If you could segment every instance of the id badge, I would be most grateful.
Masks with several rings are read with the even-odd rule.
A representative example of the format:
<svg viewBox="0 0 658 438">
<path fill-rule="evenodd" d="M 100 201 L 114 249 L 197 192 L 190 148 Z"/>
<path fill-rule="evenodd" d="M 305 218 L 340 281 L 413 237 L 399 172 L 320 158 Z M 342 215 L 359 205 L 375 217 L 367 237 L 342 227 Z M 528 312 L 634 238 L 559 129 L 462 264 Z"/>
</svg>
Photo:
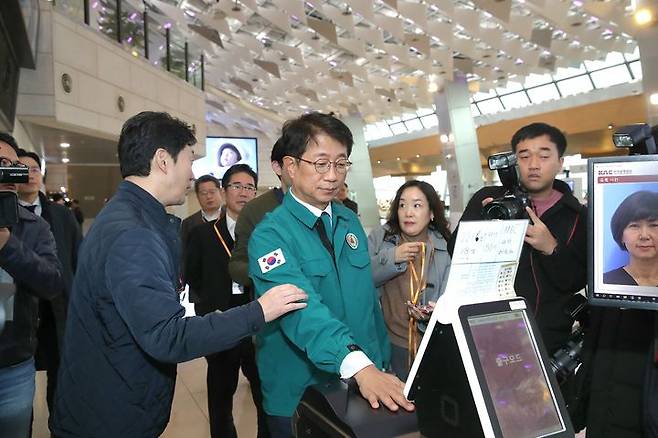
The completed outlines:
<svg viewBox="0 0 658 438">
<path fill-rule="evenodd" d="M 235 282 L 233 282 L 232 285 L 232 294 L 235 295 L 240 295 L 244 293 L 242 286 Z"/>
</svg>

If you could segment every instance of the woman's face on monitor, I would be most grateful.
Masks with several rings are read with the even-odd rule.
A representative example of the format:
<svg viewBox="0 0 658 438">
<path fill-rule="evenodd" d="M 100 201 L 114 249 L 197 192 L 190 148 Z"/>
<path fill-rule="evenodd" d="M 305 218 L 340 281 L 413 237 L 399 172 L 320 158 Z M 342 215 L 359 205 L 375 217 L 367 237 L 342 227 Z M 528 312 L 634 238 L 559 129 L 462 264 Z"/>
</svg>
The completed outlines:
<svg viewBox="0 0 658 438">
<path fill-rule="evenodd" d="M 622 239 L 629 253 L 631 259 L 652 259 L 658 256 L 657 246 L 658 244 L 658 219 L 640 219 L 642 220 L 631 221 L 624 229 Z"/>
<path fill-rule="evenodd" d="M 225 148 L 222 152 L 219 159 L 220 163 L 220 166 L 224 167 L 228 167 L 233 165 L 234 164 L 238 161 L 238 156 L 235 151 L 230 148 Z"/>
</svg>

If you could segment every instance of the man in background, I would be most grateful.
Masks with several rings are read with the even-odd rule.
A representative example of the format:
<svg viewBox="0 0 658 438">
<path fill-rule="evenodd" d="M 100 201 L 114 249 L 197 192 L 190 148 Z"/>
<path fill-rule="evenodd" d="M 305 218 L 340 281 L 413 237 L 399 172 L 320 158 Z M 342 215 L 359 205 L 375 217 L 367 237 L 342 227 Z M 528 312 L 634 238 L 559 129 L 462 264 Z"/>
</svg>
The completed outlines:
<svg viewBox="0 0 658 438">
<path fill-rule="evenodd" d="M 197 291 L 198 298 L 195 304 L 196 315 L 204 315 L 216 311 L 224 312 L 232 308 L 249 303 L 254 298 L 244 288 L 231 280 L 228 271 L 228 265 L 234 246 L 236 221 L 244 207 L 255 196 L 257 184 L 257 175 L 247 164 L 239 164 L 229 167 L 222 177 L 222 190 L 225 203 L 225 213 L 215 222 L 200 225 L 191 230 L 187 254 L 185 277 L 190 285 Z M 208 408 L 211 436 L 214 438 L 237 437 L 233 416 L 233 398 L 237 388 L 240 369 L 248 380 L 258 416 L 258 437 L 264 438 L 268 436 L 265 417 L 262 407 L 262 397 L 258 372 L 256 367 L 254 346 L 251 338 L 246 338 L 233 348 L 206 356 L 207 364 L 207 386 Z"/>
<path fill-rule="evenodd" d="M 338 194 L 336 198 L 355 213 L 358 214 L 358 204 L 350 199 L 349 200 L 348 193 L 348 186 L 345 182 L 342 187 L 339 189 Z"/>
<path fill-rule="evenodd" d="M 52 415 L 54 395 L 56 388 L 60 351 L 64 337 L 64 332 L 68 302 L 77 263 L 77 256 L 82 237 L 80 228 L 73 214 L 68 208 L 50 201 L 41 190 L 44 180 L 41 167 L 41 159 L 36 153 L 18 149 L 18 160 L 29 168 L 29 182 L 17 185 L 17 191 L 20 205 L 46 220 L 55 239 L 58 259 L 61 265 L 64 289 L 52 299 L 39 298 L 39 325 L 37 333 L 37 349 L 35 357 L 36 370 L 45 370 L 47 374 L 47 387 L 46 398 L 49 411 Z"/>
</svg>

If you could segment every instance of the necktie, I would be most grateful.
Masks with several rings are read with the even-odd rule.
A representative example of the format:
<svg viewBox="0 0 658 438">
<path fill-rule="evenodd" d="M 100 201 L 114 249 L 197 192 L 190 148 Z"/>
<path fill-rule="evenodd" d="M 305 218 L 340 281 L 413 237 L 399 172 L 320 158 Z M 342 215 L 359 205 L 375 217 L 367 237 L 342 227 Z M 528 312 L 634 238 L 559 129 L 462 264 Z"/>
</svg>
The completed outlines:
<svg viewBox="0 0 658 438">
<path fill-rule="evenodd" d="M 323 212 L 321 215 L 321 219 L 325 229 L 326 233 L 330 238 L 329 240 L 331 241 L 333 237 L 333 230 L 331 220 L 331 218 L 327 212 Z"/>
<path fill-rule="evenodd" d="M 37 205 L 29 205 L 24 207 L 29 210 L 31 213 L 36 214 L 35 210 L 36 210 Z"/>
<path fill-rule="evenodd" d="M 320 238 L 323 245 L 328 252 L 333 258 L 333 247 L 330 239 L 328 238 L 326 229 L 325 220 L 329 222 L 328 214 L 324 213 L 321 217 L 316 220 L 315 226 Z M 323 215 L 327 215 L 327 219 L 322 218 Z M 329 227 L 330 230 L 330 224 Z"/>
</svg>

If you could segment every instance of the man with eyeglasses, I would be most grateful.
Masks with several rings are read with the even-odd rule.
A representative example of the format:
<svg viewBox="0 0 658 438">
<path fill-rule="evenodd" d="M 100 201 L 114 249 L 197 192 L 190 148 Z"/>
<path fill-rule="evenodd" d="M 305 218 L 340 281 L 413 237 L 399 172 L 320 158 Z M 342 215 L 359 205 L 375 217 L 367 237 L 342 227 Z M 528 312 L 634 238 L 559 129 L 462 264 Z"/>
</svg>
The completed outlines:
<svg viewBox="0 0 658 438">
<path fill-rule="evenodd" d="M 63 342 L 68 300 L 72 286 L 77 260 L 78 249 L 82 239 L 80 227 L 72 211 L 65 206 L 49 201 L 45 194 L 41 191 L 45 178 L 42 174 L 40 157 L 36 153 L 18 149 L 18 161 L 29 168 L 29 179 L 27 183 L 17 184 L 17 189 L 20 205 L 46 220 L 55 239 L 58 258 L 61 264 L 64 283 L 63 291 L 51 299 L 39 299 L 38 309 L 39 327 L 37 333 L 37 349 L 35 357 L 36 370 L 43 370 L 47 371 L 47 385 L 46 398 L 49 412 L 53 413 L 53 404 L 56 387 L 60 350 Z"/>
<path fill-rule="evenodd" d="M 196 315 L 204 315 L 216 311 L 223 311 L 249 303 L 253 298 L 238 284 L 232 280 L 228 272 L 228 263 L 234 247 L 236 221 L 244 206 L 255 197 L 257 182 L 257 174 L 247 164 L 236 164 L 227 169 L 222 178 L 222 194 L 225 201 L 225 212 L 217 220 L 200 225 L 191 230 L 185 265 L 185 277 L 191 288 L 195 290 L 198 296 L 195 302 Z M 258 415 L 258 437 L 267 437 L 267 430 L 265 418 L 262 408 L 262 398 L 252 338 L 244 339 L 233 348 L 207 355 L 207 385 L 208 411 L 211 437 L 237 437 L 232 414 L 233 406 L 233 399 L 237 386 L 240 368 L 248 380 Z"/>
<path fill-rule="evenodd" d="M 267 325 L 257 337 L 257 362 L 263 390 L 263 402 L 272 436 L 289 438 L 292 434 L 291 418 L 306 388 L 312 385 L 339 378 L 354 378 L 362 394 L 375 409 L 382 403 L 391 410 L 404 409 L 413 410 L 413 406 L 403 395 L 403 383 L 394 376 L 380 371 L 389 365 L 390 347 L 377 294 L 372 281 L 366 236 L 355 214 L 340 203 L 332 202 L 345 180 L 353 139 L 348 127 L 334 116 L 318 113 L 309 113 L 283 124 L 281 140 L 285 151 L 283 163 L 292 183 L 280 206 L 265 217 L 252 234 L 248 248 L 250 274 L 258 296 L 277 284 L 291 283 L 308 293 L 308 308 Z"/>
<path fill-rule="evenodd" d="M 35 387 L 35 368 L 34 359 L 38 321 L 38 299 L 51 299 L 62 292 L 64 285 L 56 252 L 55 241 L 47 222 L 23 208 L 18 208 L 18 222 L 10 228 L 0 227 L 0 306 L 5 319 L 4 330 L 0 330 L 0 435 L 10 437 L 29 436 L 32 409 Z M 5 133 L 0 133 L 0 165 L 4 167 L 27 167 L 18 161 L 18 145 L 13 137 Z M 0 184 L 0 191 L 16 192 L 16 184 Z"/>
</svg>

